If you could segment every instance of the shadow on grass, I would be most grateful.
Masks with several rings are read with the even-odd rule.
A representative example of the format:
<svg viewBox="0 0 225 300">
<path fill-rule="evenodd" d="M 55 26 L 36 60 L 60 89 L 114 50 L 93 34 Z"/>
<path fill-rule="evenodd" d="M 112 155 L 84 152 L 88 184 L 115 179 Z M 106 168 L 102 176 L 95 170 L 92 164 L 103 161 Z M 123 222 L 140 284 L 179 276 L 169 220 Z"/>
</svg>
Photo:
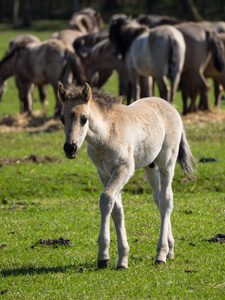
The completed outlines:
<svg viewBox="0 0 225 300">
<path fill-rule="evenodd" d="M 12 276 L 31 275 L 43 274 L 52 273 L 64 273 L 70 270 L 74 272 L 74 271 L 80 273 L 90 272 L 97 271 L 97 264 L 93 263 L 94 264 L 87 264 L 71 265 L 65 266 L 45 267 L 36 267 L 32 266 L 24 267 L 19 268 L 2 270 L 0 273 L 0 276 L 5 277 Z"/>
</svg>

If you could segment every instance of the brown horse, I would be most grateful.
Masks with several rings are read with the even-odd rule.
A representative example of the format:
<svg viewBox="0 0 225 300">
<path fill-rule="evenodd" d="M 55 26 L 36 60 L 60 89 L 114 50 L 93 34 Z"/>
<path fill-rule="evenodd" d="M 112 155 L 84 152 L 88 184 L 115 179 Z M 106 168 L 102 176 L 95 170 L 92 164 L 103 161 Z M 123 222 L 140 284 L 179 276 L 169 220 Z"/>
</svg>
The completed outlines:
<svg viewBox="0 0 225 300">
<path fill-rule="evenodd" d="M 87 8 L 75 13 L 74 13 L 70 21 L 69 20 L 69 25 L 68 27 L 69 29 L 78 30 L 84 34 L 92 32 L 98 32 L 100 27 L 103 25 L 103 21 L 100 13 L 95 10 L 91 8 Z"/>
<path fill-rule="evenodd" d="M 24 46 L 32 42 L 40 42 L 40 39 L 37 37 L 33 35 L 29 34 L 21 34 L 10 40 L 9 47 L 9 52 L 12 52 L 19 44 L 20 46 L 24 45 Z M 2 84 L 0 94 L 0 100 L 7 87 L 7 81 L 6 81 Z"/>
<path fill-rule="evenodd" d="M 112 52 L 113 47 L 110 43 L 108 38 L 109 34 L 108 30 L 104 30 L 97 33 L 91 33 L 84 35 L 81 37 L 76 39 L 73 45 L 76 52 L 80 57 L 84 67 L 87 80 L 92 87 L 101 88 L 104 83 L 108 80 L 112 73 L 115 68 L 115 63 L 114 56 Z M 113 56 L 113 62 L 111 61 Z"/>
<path fill-rule="evenodd" d="M 21 47 L 33 42 L 37 42 L 37 43 L 41 42 L 39 38 L 33 35 L 29 34 L 21 34 L 12 39 L 9 44 L 9 50 L 10 52 L 14 50 L 17 46 Z M 47 85 L 37 85 L 38 90 L 40 99 L 42 106 L 42 110 L 44 114 L 45 115 L 46 115 L 45 102 L 46 97 L 47 99 Z"/>
<path fill-rule="evenodd" d="M 181 31 L 184 37 L 186 45 L 186 52 L 184 65 L 181 77 L 180 87 L 182 92 L 183 102 L 183 115 L 190 111 L 194 111 L 196 108 L 196 97 L 199 92 L 201 99 L 201 103 L 200 105 L 201 109 L 208 110 L 209 108 L 209 101 L 208 97 L 209 85 L 204 75 L 204 71 L 211 57 L 212 57 L 214 65 L 217 71 L 221 72 L 224 67 L 224 47 L 222 42 L 215 32 L 204 27 L 196 23 L 190 22 L 184 22 L 174 27 Z M 189 95 L 191 99 L 191 104 L 189 110 L 187 104 Z"/>
<path fill-rule="evenodd" d="M 61 30 L 58 32 L 53 33 L 50 37 L 50 39 L 58 39 L 66 41 L 70 43 L 71 44 L 73 44 L 76 39 L 80 37 L 89 33 L 95 33 L 99 32 L 99 29 L 103 24 L 102 18 L 100 13 L 91 8 L 87 8 L 85 9 L 80 11 L 74 14 L 69 22 L 68 28 L 66 29 Z"/>
<path fill-rule="evenodd" d="M 57 97 L 57 89 L 59 80 L 67 84 L 72 82 L 74 77 L 76 79 L 78 84 L 83 84 L 86 78 L 85 77 L 83 69 L 79 59 L 75 54 L 73 47 L 69 44 L 63 41 L 57 40 L 52 40 L 42 43 L 38 42 L 30 43 L 26 45 L 22 44 L 22 46 L 17 45 L 17 47 L 3 58 L 0 63 L 0 92 L 3 87 L 5 80 L 11 76 L 15 77 L 16 85 L 19 91 L 19 96 L 21 103 L 21 107 L 20 111 L 21 113 L 25 112 L 32 113 L 32 107 L 34 84 L 41 85 L 51 84 L 55 92 L 56 100 L 55 115 L 59 115 L 61 111 L 61 105 Z"/>
</svg>

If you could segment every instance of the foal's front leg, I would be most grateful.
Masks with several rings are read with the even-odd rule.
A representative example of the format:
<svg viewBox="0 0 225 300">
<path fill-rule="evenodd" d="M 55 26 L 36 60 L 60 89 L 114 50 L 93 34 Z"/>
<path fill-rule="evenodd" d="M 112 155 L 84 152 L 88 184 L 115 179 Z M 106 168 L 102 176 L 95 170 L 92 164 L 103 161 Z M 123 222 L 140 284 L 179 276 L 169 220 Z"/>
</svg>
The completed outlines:
<svg viewBox="0 0 225 300">
<path fill-rule="evenodd" d="M 117 268 L 128 268 L 128 259 L 129 247 L 127 241 L 125 226 L 124 221 L 123 209 L 120 197 L 120 193 L 122 189 L 134 172 L 130 170 L 124 164 L 115 169 L 106 186 L 104 191 L 101 195 L 99 205 L 101 213 L 101 223 L 100 232 L 98 240 L 99 247 L 98 258 L 98 268 L 103 268 L 107 267 L 109 256 L 110 232 L 110 218 L 111 213 L 115 224 L 117 234 L 119 258 Z M 102 173 L 99 172 L 100 178 L 104 185 L 106 184 L 107 180 Z"/>
</svg>

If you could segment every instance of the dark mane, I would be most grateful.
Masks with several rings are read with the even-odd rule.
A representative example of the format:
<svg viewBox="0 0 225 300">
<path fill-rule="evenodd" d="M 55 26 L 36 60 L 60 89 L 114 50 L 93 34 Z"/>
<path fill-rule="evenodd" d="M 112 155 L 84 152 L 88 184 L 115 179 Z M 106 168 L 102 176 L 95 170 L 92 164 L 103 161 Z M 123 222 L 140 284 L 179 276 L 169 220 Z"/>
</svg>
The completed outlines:
<svg viewBox="0 0 225 300">
<path fill-rule="evenodd" d="M 82 36 L 78 38 L 74 41 L 73 46 L 76 52 L 80 55 L 83 53 L 89 52 L 92 47 L 103 40 L 107 39 L 109 37 L 109 33 L 108 30 L 104 30 L 97 33 L 90 33 Z"/>
<path fill-rule="evenodd" d="M 98 104 L 102 109 L 111 109 L 114 105 L 118 104 L 122 104 L 123 100 L 123 98 L 121 97 L 114 97 L 113 95 L 109 94 L 104 91 L 101 91 L 95 88 L 93 88 L 92 91 L 92 100 Z M 69 98 L 77 99 L 78 100 L 81 96 L 81 92 L 82 94 L 83 87 L 77 86 L 75 86 L 72 84 L 65 87 L 67 96 Z"/>
<path fill-rule="evenodd" d="M 11 58 L 14 56 L 15 52 L 16 52 L 20 49 L 24 47 L 23 45 L 19 47 L 17 46 L 14 50 L 9 52 L 4 56 L 0 62 L 0 67 L 3 67 L 1 66 Z"/>
<path fill-rule="evenodd" d="M 175 17 L 168 16 L 162 15 L 154 15 L 140 14 L 137 18 L 138 23 L 146 25 L 150 27 L 151 28 L 161 25 L 173 25 L 177 24 L 181 22 L 181 20 L 180 20 Z"/>
<path fill-rule="evenodd" d="M 140 25 L 137 21 L 123 18 L 119 18 L 115 20 L 112 20 L 112 23 L 110 27 L 110 40 L 114 45 L 115 46 L 118 53 L 122 54 L 123 59 L 124 58 L 130 47 L 134 39 L 139 35 L 144 32 L 150 31 L 148 27 L 144 25 Z"/>
</svg>

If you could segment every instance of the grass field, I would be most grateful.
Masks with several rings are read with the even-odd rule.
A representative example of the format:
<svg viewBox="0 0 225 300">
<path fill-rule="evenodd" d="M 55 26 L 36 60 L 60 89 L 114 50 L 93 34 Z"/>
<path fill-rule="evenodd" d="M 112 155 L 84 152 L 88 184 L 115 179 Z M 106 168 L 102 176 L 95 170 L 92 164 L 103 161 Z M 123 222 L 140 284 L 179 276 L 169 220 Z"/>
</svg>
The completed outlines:
<svg viewBox="0 0 225 300">
<path fill-rule="evenodd" d="M 128 240 L 130 246 L 129 269 L 116 271 L 117 247 L 115 230 L 112 223 L 111 230 L 110 264 L 108 269 L 97 270 L 97 243 L 100 221 L 98 202 L 102 189 L 95 167 L 87 157 L 85 142 L 75 161 L 66 159 L 63 151 L 64 137 L 63 129 L 60 123 L 52 120 L 55 99 L 50 86 L 48 91 L 47 120 L 35 117 L 40 126 L 25 125 L 20 125 L 24 118 L 18 116 L 19 106 L 18 94 L 12 77 L 8 82 L 8 88 L 0 105 L 0 278 L 0 299 L 114 299 L 225 299 L 225 243 L 207 241 L 219 233 L 225 234 L 225 162 L 224 158 L 225 140 L 225 128 L 224 107 L 211 113 L 195 114 L 184 118 L 184 124 L 191 147 L 196 160 L 195 180 L 188 181 L 178 165 L 173 183 L 174 197 L 174 208 L 172 216 L 172 225 L 175 242 L 175 259 L 162 266 L 154 266 L 154 259 L 159 233 L 160 220 L 158 212 L 152 200 L 151 191 L 145 181 L 143 170 L 138 170 L 124 189 L 123 200 Z M 13 29 L 1 25 L 0 56 L 4 55 L 9 40 L 25 30 Z M 37 23 L 31 32 L 44 40 L 53 32 L 65 25 L 60 23 L 53 24 L 52 31 L 48 24 Z M 69 240 L 73 245 L 48 246 L 38 243 L 39 240 L 58 239 L 62 237 Z M 117 77 L 115 73 L 104 88 L 107 92 L 117 93 Z M 34 105 L 34 116 L 40 116 L 41 105 L 36 99 Z M 216 158 L 220 162 L 202 163 L 197 162 L 204 157 Z M 183 108 L 179 91 L 175 103 L 179 111 Z M 212 108 L 213 98 L 212 94 L 210 98 Z"/>
</svg>

